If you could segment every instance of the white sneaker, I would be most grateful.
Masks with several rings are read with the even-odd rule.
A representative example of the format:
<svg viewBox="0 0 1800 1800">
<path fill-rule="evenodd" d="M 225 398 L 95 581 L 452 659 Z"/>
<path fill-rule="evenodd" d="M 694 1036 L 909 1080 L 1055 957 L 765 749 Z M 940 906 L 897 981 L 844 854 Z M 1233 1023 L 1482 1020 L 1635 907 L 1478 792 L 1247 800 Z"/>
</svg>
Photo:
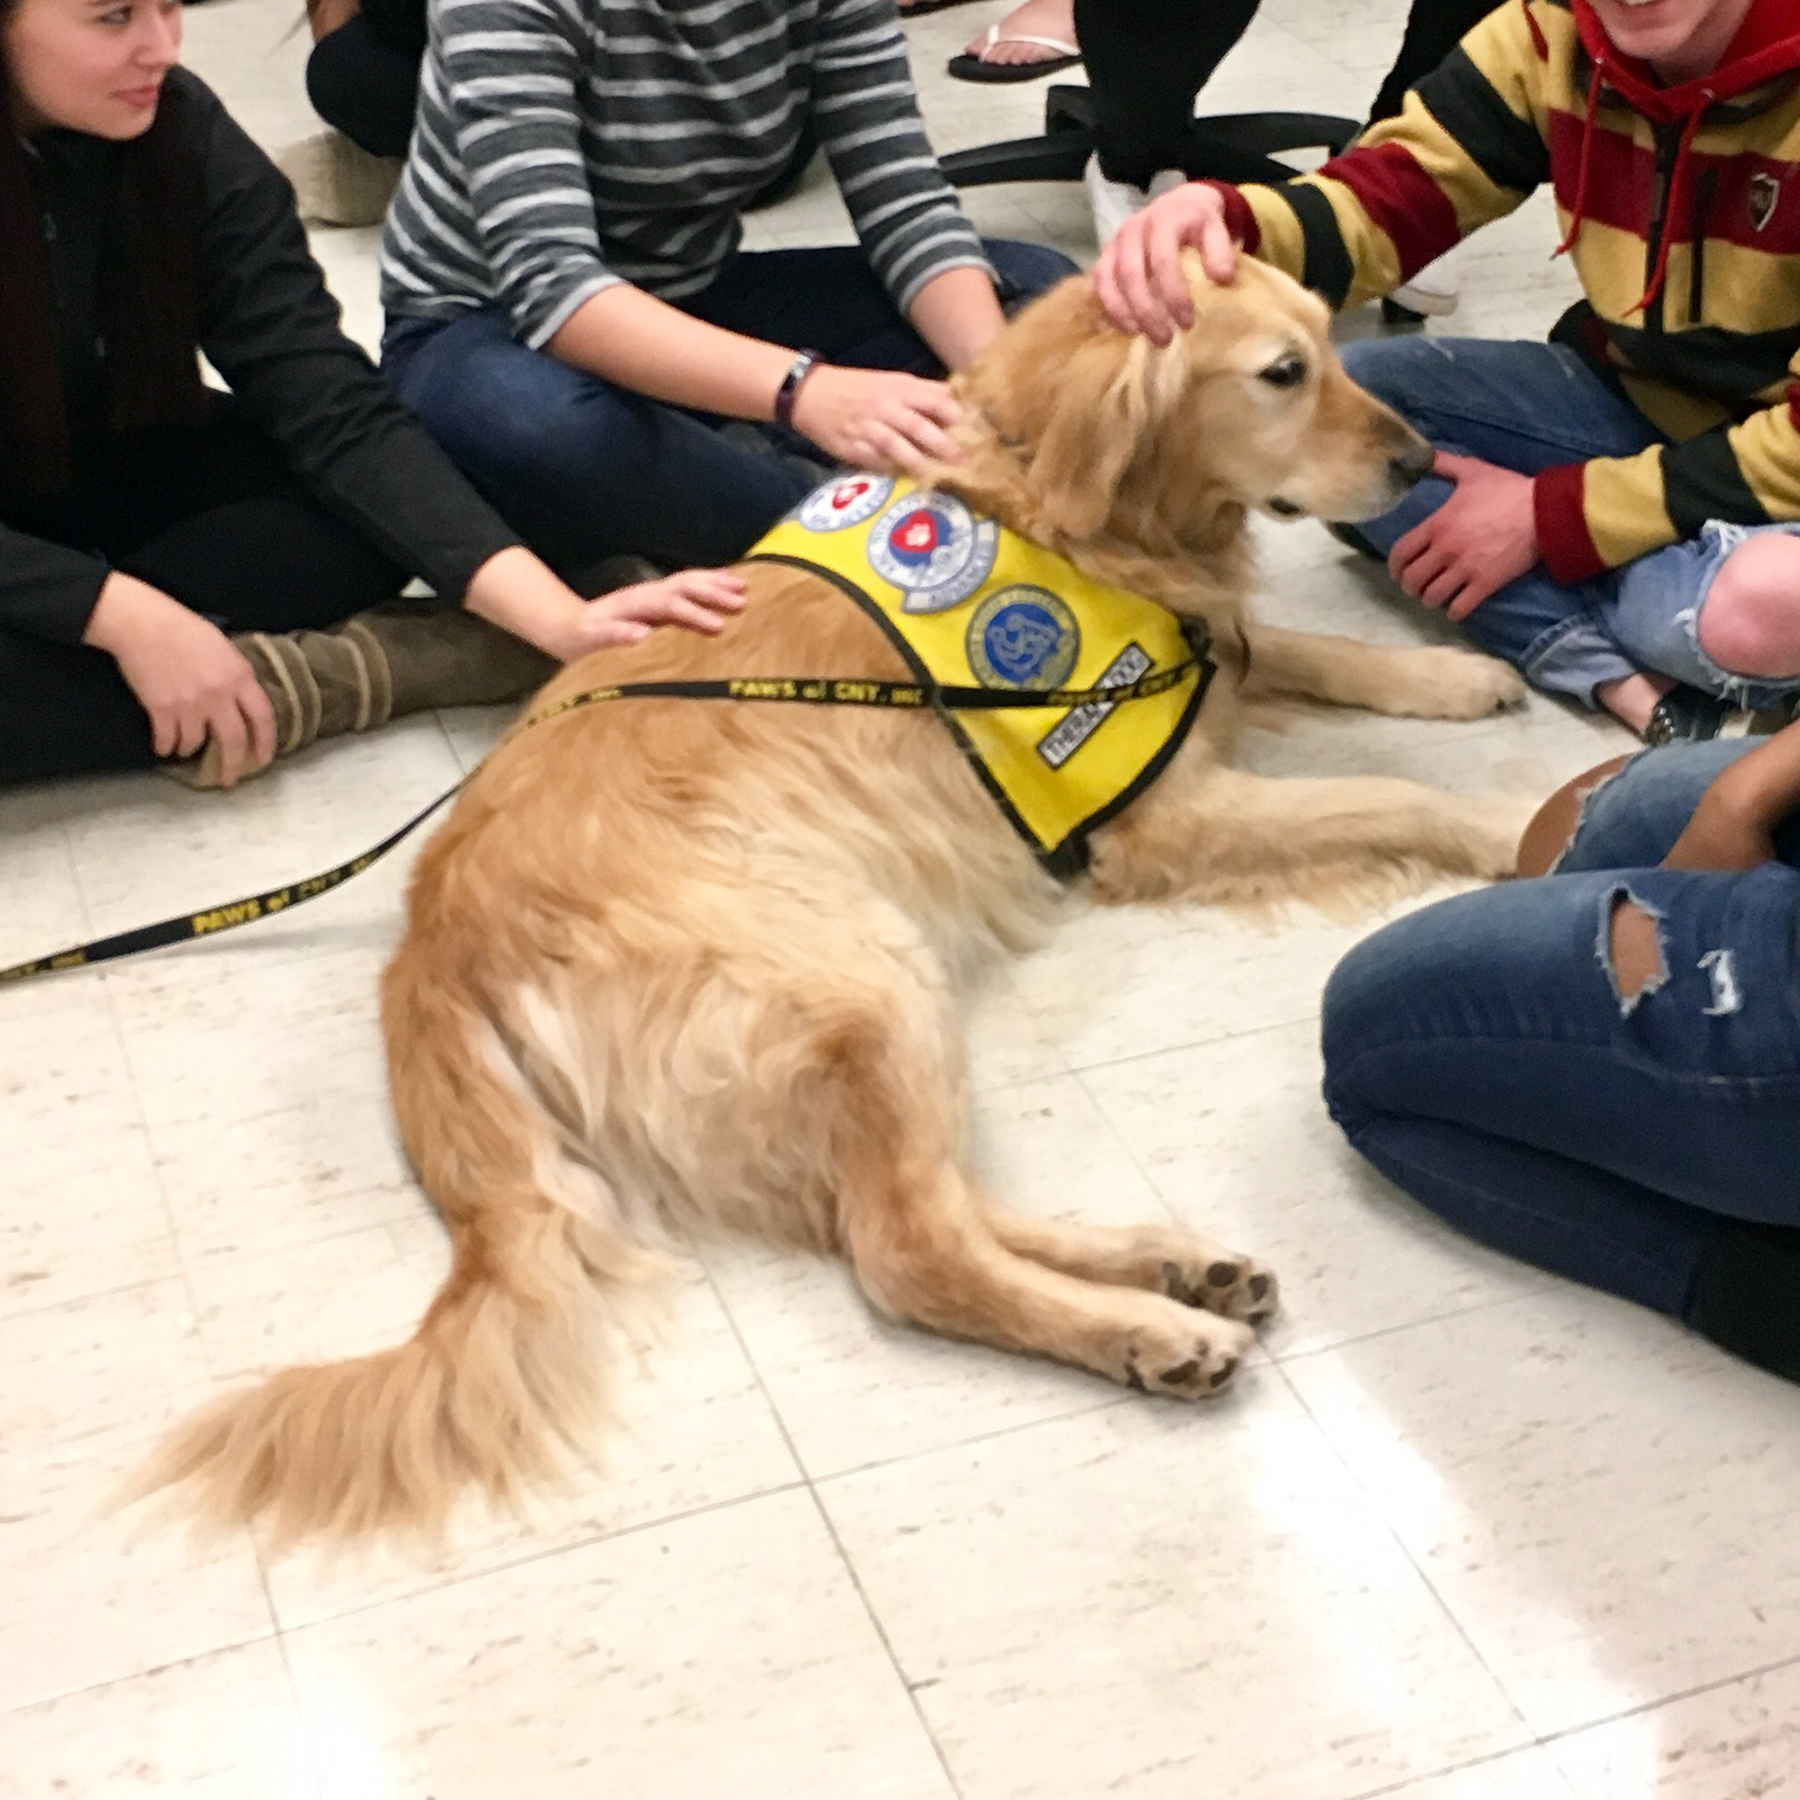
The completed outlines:
<svg viewBox="0 0 1800 1800">
<path fill-rule="evenodd" d="M 1425 316 L 1443 316 L 1455 312 L 1459 299 L 1459 285 L 1455 270 L 1448 266 L 1451 257 L 1447 254 L 1416 273 L 1410 280 L 1391 292 L 1388 298 L 1395 304 L 1410 312 Z"/>
<path fill-rule="evenodd" d="M 276 157 L 276 163 L 295 189 L 298 210 L 303 218 L 338 226 L 368 226 L 382 223 L 404 166 L 400 159 L 374 156 L 340 133 L 329 130 L 292 143 Z"/>
<path fill-rule="evenodd" d="M 1174 169 L 1159 171 L 1146 189 L 1105 177 L 1096 154 L 1091 155 L 1084 169 L 1084 181 L 1093 217 L 1097 244 L 1103 248 L 1127 220 L 1142 210 L 1152 201 L 1185 184 L 1188 178 L 1182 170 Z"/>
</svg>

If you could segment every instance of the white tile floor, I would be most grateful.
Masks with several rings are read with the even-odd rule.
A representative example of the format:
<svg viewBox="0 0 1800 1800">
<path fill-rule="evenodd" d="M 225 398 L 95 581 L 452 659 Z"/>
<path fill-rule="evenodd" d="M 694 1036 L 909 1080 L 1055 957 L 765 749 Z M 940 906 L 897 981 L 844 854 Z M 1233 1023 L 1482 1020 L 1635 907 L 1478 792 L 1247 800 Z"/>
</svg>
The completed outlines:
<svg viewBox="0 0 1800 1800">
<path fill-rule="evenodd" d="M 1018 1205 L 1103 1220 L 1176 1216 L 1270 1258 L 1286 1279 L 1287 1310 L 1230 1399 L 1199 1411 L 1141 1401 L 1071 1374 L 882 1327 L 834 1270 L 733 1248 L 693 1270 L 671 1345 L 634 1389 L 638 1426 L 605 1473 L 536 1522 L 472 1521 L 442 1565 L 267 1563 L 247 1539 L 204 1550 L 103 1513 L 106 1491 L 167 1421 L 247 1370 L 369 1348 L 405 1331 L 443 1271 L 442 1241 L 392 1142 L 376 1046 L 373 977 L 394 936 L 404 856 L 313 909 L 189 951 L 0 995 L 0 1797 L 232 1800 L 1340 1800 L 1761 1800 L 1800 1793 L 1800 1445 L 1793 1396 L 1653 1319 L 1508 1265 L 1439 1229 L 1351 1158 L 1318 1107 L 1314 1017 L 1322 977 L 1363 925 L 1295 918 L 1273 932 L 1220 915 L 1086 917 L 987 996 L 976 1019 L 981 1161 Z M 473 761 L 496 721 L 464 714 L 325 749 L 228 798 L 194 796 L 148 776 L 0 796 L 0 960 L 310 871 L 366 843 Z M 1609 729 L 1534 700 L 1527 715 L 1467 728 L 1312 715 L 1253 746 L 1263 767 L 1417 772 L 1460 786 L 1543 790 L 1619 746 Z M 1397 40 L 1401 0 L 1270 0 L 1211 99 L 1359 110 Z M 212 0 L 189 16 L 191 59 L 269 145 L 310 130 L 289 0 Z M 1315 527 L 1268 534 L 1268 612 L 1393 641 L 1425 632 Z M 1567 292 L 1536 207 L 1467 256 L 1461 330 L 1540 332 Z M 942 59 L 1002 7 L 991 0 L 912 27 L 931 124 L 946 149 L 1032 127 L 1042 88 L 974 89 L 941 78 Z M 975 194 L 982 226 L 1091 250 L 1077 192 L 1037 187 Z M 324 233 L 318 246 L 359 336 L 376 331 L 371 233 Z M 754 228 L 761 244 L 835 240 L 843 215 L 817 183 Z"/>
</svg>

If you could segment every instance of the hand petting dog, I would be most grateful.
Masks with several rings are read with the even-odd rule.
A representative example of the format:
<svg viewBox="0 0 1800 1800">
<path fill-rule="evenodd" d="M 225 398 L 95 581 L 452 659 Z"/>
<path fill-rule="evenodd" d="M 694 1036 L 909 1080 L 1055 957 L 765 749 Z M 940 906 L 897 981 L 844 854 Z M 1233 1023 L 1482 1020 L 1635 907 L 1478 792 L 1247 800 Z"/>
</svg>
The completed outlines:
<svg viewBox="0 0 1800 1800">
<path fill-rule="evenodd" d="M 1407 595 L 1459 622 L 1505 585 L 1528 572 L 1539 560 L 1532 478 L 1470 457 L 1438 451 L 1431 472 L 1454 483 L 1454 492 L 1437 511 L 1395 543 L 1387 561 L 1391 572 Z"/>
</svg>

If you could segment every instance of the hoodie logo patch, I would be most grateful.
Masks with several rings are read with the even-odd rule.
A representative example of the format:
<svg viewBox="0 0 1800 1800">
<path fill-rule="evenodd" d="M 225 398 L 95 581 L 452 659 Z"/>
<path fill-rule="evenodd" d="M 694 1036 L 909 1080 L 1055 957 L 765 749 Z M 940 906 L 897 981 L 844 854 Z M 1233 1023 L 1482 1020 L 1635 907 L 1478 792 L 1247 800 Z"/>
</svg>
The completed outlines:
<svg viewBox="0 0 1800 1800">
<path fill-rule="evenodd" d="M 1752 228 L 1759 233 L 1766 228 L 1774 214 L 1780 197 L 1780 184 L 1777 178 L 1767 173 L 1758 173 L 1751 178 L 1748 189 L 1747 209 Z"/>
</svg>

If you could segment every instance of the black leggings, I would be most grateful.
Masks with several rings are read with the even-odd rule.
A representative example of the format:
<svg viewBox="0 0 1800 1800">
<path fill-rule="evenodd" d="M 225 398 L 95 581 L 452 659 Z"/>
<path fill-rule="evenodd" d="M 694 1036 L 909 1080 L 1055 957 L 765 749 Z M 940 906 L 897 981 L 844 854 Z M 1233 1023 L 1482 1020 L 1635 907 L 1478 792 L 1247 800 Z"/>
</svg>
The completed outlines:
<svg viewBox="0 0 1800 1800">
<path fill-rule="evenodd" d="M 163 590 L 228 631 L 282 631 L 331 625 L 395 595 L 408 579 L 404 571 L 317 505 L 262 438 L 235 421 L 223 405 L 215 421 L 193 431 L 153 433 L 116 450 L 74 498 L 47 502 L 0 498 L 0 522 L 33 535 L 99 554 L 116 568 Z M 0 627 L 0 785 L 66 774 L 149 767 L 154 760 L 148 719 L 109 655 Z"/>
<path fill-rule="evenodd" d="M 1162 168 L 1186 168 L 1195 97 L 1256 16 L 1257 0 L 1074 0 L 1074 14 L 1097 117 L 1100 164 L 1107 177 L 1142 187 Z M 1464 34 L 1490 12 L 1500 0 L 1413 0 L 1399 56 L 1371 107 L 1370 122 L 1398 113 L 1405 92 L 1440 63 Z"/>
<path fill-rule="evenodd" d="M 398 158 L 406 154 L 414 119 L 422 50 L 386 35 L 362 12 L 316 42 L 305 67 L 308 99 L 324 121 L 373 155 Z"/>
</svg>

